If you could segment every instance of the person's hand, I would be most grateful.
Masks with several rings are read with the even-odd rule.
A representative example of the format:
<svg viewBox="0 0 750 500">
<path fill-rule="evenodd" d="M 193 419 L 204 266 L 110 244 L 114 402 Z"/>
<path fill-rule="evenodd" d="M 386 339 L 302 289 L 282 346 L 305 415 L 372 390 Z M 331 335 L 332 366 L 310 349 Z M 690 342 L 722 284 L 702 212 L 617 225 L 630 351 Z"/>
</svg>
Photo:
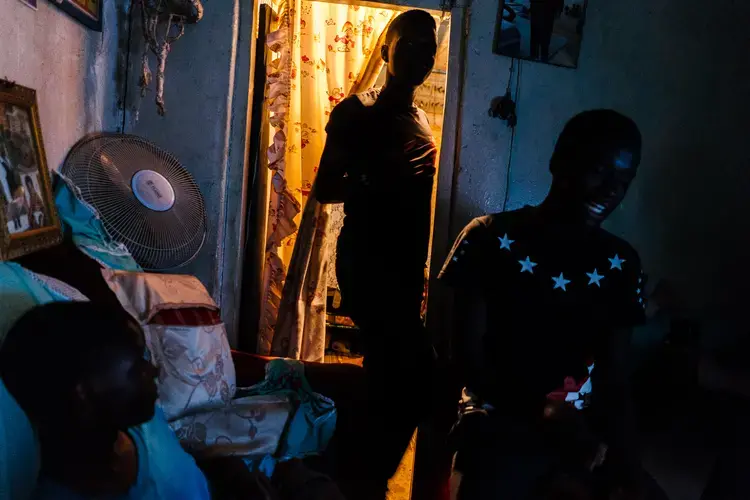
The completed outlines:
<svg viewBox="0 0 750 500">
<path fill-rule="evenodd" d="M 241 458 L 233 457 L 224 457 L 196 459 L 196 463 L 202 471 L 218 497 L 230 500 L 278 500 L 278 497 L 269 479 L 259 472 L 251 472 Z"/>
<path fill-rule="evenodd" d="M 482 436 L 489 423 L 489 413 L 481 407 L 476 407 L 470 407 L 461 410 L 459 418 L 451 431 L 450 436 L 452 440 L 456 440 L 463 443 L 467 441 L 471 441 L 474 436 Z"/>
<path fill-rule="evenodd" d="M 571 405 L 563 402 L 556 402 L 548 403 L 544 410 L 543 431 L 549 443 L 565 456 L 569 464 L 581 470 L 592 471 L 603 463 L 606 457 L 608 447 L 594 436 L 581 412 Z"/>
<path fill-rule="evenodd" d="M 454 425 L 449 434 L 449 447 L 454 451 L 471 448 L 471 443 L 475 443 L 477 439 L 481 439 L 489 433 L 491 424 L 488 411 L 464 388 L 462 395 L 462 400 L 459 404 L 459 413 L 458 420 Z"/>
<path fill-rule="evenodd" d="M 593 499 L 590 485 L 576 479 L 565 475 L 561 475 L 552 479 L 543 498 L 546 500 L 570 499 L 583 500 L 589 500 Z"/>
<path fill-rule="evenodd" d="M 326 476 L 307 467 L 302 460 L 295 459 L 277 464 L 273 477 L 273 483 L 277 488 L 280 500 L 311 500 L 315 499 L 338 500 L 344 500 L 343 496 L 335 482 Z"/>
<path fill-rule="evenodd" d="M 644 500 L 645 496 L 641 492 L 640 488 L 634 487 L 627 488 L 618 488 L 611 493 L 610 492 L 609 500 Z"/>
</svg>

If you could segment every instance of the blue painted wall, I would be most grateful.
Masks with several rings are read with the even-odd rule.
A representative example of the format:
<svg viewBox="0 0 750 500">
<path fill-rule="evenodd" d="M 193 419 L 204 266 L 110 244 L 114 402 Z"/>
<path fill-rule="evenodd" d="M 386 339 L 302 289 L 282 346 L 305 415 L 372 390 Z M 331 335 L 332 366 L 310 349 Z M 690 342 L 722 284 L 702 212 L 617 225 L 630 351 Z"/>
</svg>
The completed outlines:
<svg viewBox="0 0 750 500">
<path fill-rule="evenodd" d="M 744 312 L 750 269 L 745 263 L 750 250 L 750 154 L 746 122 L 750 109 L 750 29 L 750 3 L 725 0 L 709 2 L 694 0 L 591 0 L 578 70 L 572 70 L 527 62 L 523 63 L 518 112 L 519 121 L 512 153 L 508 209 L 540 202 L 546 194 L 551 179 L 546 166 L 556 138 L 566 120 L 580 110 L 609 106 L 632 116 L 641 127 L 645 144 L 641 173 L 621 208 L 607 225 L 636 246 L 652 279 L 666 278 L 675 285 L 696 315 L 703 319 L 709 346 L 749 331 L 745 325 Z M 472 5 L 461 139 L 460 167 L 456 187 L 456 206 L 451 231 L 455 235 L 472 216 L 501 210 L 505 193 L 510 134 L 504 123 L 486 116 L 491 98 L 504 93 L 510 59 L 491 54 L 496 0 L 475 0 Z"/>
<path fill-rule="evenodd" d="M 126 7 L 129 3 L 124 0 L 108 1 L 104 4 L 104 33 L 92 32 L 47 1 L 38 1 L 38 10 L 33 10 L 18 0 L 0 0 L 0 76 L 36 90 L 43 138 L 49 168 L 55 170 L 60 167 L 71 146 L 86 134 L 103 130 L 117 131 L 122 123 L 121 100 L 124 90 L 124 67 L 117 47 L 121 39 L 127 39 Z"/>
<path fill-rule="evenodd" d="M 450 230 L 453 235 L 473 216 L 502 209 L 506 188 L 510 188 L 508 209 L 539 202 L 545 196 L 550 180 L 546 165 L 557 135 L 566 120 L 581 109 L 610 106 L 631 115 L 640 125 L 646 142 L 640 175 L 620 210 L 613 216 L 608 228 L 630 240 L 639 250 L 651 279 L 669 279 L 679 290 L 695 315 L 704 320 L 706 336 L 710 345 L 746 332 L 742 310 L 750 270 L 743 264 L 749 249 L 750 173 L 744 121 L 750 109 L 749 4 L 728 0 L 591 0 L 578 70 L 523 62 L 519 104 L 519 124 L 512 153 L 510 185 L 506 186 L 510 133 L 503 123 L 487 116 L 490 99 L 504 92 L 510 60 L 491 53 L 497 0 L 473 0 L 471 8 L 458 173 L 455 188 L 455 206 Z M 139 122 L 133 122 L 132 101 L 128 103 L 128 132 L 143 135 L 175 153 L 196 177 L 207 200 L 211 233 L 202 254 L 186 271 L 196 274 L 216 297 L 230 302 L 237 291 L 236 272 L 227 272 L 226 261 L 237 261 L 239 246 L 227 240 L 241 231 L 239 212 L 243 121 L 240 110 L 247 89 L 236 91 L 247 74 L 246 58 L 236 52 L 247 45 L 246 25 L 252 21 L 251 2 L 235 2 L 207 3 L 204 21 L 188 28 L 185 37 L 174 45 L 167 68 L 167 117 L 157 117 L 149 97 L 141 103 Z M 135 31 L 130 55 L 136 54 L 129 82 L 136 83 L 139 40 Z"/>
<path fill-rule="evenodd" d="M 140 24 L 140 11 L 135 11 L 131 33 L 129 73 L 125 131 L 148 139 L 174 154 L 194 177 L 204 197 L 208 220 L 208 233 L 204 246 L 193 262 L 175 272 L 196 275 L 220 305 L 229 331 L 230 341 L 234 346 L 241 273 L 242 236 L 244 229 L 243 198 L 244 194 L 248 95 L 250 88 L 251 36 L 253 17 L 253 1 L 228 0 L 220 2 L 204 2 L 204 17 L 197 24 L 187 26 L 183 37 L 174 43 L 167 60 L 165 90 L 166 116 L 158 116 L 154 102 L 155 80 L 145 98 L 141 99 L 138 86 L 143 39 Z M 155 79 L 156 60 L 151 57 L 151 68 Z"/>
</svg>

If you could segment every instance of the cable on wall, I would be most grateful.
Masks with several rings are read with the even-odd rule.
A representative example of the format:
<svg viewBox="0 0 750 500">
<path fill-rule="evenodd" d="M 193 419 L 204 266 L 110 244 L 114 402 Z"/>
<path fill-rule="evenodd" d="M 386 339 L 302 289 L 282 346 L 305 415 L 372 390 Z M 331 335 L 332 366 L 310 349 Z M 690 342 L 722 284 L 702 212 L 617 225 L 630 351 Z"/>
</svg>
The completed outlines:
<svg viewBox="0 0 750 500">
<path fill-rule="evenodd" d="M 511 136 L 509 141 L 508 158 L 506 169 L 506 178 L 504 198 L 502 207 L 502 211 L 505 212 L 508 204 L 510 195 L 511 175 L 514 142 L 516 130 L 515 125 L 511 127 Z M 514 103 L 516 108 L 519 100 L 521 80 L 522 62 L 519 58 L 518 63 L 518 67 L 516 71 L 516 83 L 515 88 Z M 509 84 L 508 88 L 510 88 L 510 83 L 512 79 L 512 70 L 513 64 L 511 64 L 511 75 L 509 79 Z"/>
<path fill-rule="evenodd" d="M 491 102 L 489 112 L 489 116 L 501 119 L 506 122 L 509 128 L 511 128 L 511 134 L 509 142 L 508 157 L 506 172 L 506 184 L 502 211 L 506 210 L 509 199 L 513 149 L 515 137 L 516 127 L 518 120 L 516 111 L 520 93 L 522 61 L 519 59 L 512 58 L 509 70 L 509 76 L 505 94 L 494 98 Z M 513 80 L 515 72 L 515 92 L 513 92 Z"/>
</svg>

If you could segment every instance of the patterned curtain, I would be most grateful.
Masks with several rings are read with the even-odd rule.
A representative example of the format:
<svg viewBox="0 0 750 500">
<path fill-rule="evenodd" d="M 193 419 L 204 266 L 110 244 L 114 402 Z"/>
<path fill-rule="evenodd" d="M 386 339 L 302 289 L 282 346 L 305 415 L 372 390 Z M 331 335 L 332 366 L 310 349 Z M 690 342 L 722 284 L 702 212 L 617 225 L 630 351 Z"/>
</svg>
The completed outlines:
<svg viewBox="0 0 750 500">
<path fill-rule="evenodd" d="M 276 57 L 268 69 L 268 95 L 273 141 L 268 150 L 269 167 L 273 171 L 264 274 L 264 296 L 258 340 L 258 353 L 322 362 L 324 356 L 328 257 L 329 248 L 332 244 L 327 225 L 331 207 L 321 205 L 310 195 L 325 141 L 324 131 L 331 109 L 349 94 L 367 89 L 374 84 L 383 65 L 379 55 L 386 28 L 397 12 L 392 10 L 301 0 L 274 0 L 274 11 L 278 13 L 277 29 L 269 35 L 268 44 Z M 296 220 L 302 205 L 306 207 L 298 231 Z"/>
</svg>

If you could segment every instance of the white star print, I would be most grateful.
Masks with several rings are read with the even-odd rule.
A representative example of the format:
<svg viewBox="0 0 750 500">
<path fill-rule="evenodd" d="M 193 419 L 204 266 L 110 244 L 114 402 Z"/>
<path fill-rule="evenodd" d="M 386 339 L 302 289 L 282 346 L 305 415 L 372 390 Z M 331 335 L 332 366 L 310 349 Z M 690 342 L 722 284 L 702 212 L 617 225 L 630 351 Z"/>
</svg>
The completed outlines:
<svg viewBox="0 0 750 500">
<path fill-rule="evenodd" d="M 570 280 L 565 279 L 563 275 L 563 273 L 561 273 L 559 277 L 552 277 L 552 279 L 555 284 L 553 288 L 553 289 L 557 289 L 559 288 L 563 290 L 564 291 L 566 291 L 566 285 L 570 283 Z"/>
<path fill-rule="evenodd" d="M 520 273 L 527 272 L 533 274 L 533 268 L 538 264 L 531 261 L 529 256 L 528 255 L 524 262 L 523 260 L 517 261 L 522 265 Z"/>
<path fill-rule="evenodd" d="M 600 282 L 604 277 L 603 275 L 599 275 L 597 269 L 594 269 L 593 273 L 586 273 L 589 279 L 588 285 L 590 285 L 594 284 L 598 287 L 600 288 L 601 286 Z"/>
<path fill-rule="evenodd" d="M 611 270 L 614 269 L 622 270 L 622 264 L 626 262 L 626 260 L 625 259 L 621 259 L 618 254 L 615 254 L 614 258 L 608 258 L 611 264 Z"/>
<path fill-rule="evenodd" d="M 510 245 L 516 240 L 513 240 L 509 239 L 507 232 L 503 237 L 499 237 L 500 244 L 500 248 L 503 249 L 510 251 Z"/>
</svg>

